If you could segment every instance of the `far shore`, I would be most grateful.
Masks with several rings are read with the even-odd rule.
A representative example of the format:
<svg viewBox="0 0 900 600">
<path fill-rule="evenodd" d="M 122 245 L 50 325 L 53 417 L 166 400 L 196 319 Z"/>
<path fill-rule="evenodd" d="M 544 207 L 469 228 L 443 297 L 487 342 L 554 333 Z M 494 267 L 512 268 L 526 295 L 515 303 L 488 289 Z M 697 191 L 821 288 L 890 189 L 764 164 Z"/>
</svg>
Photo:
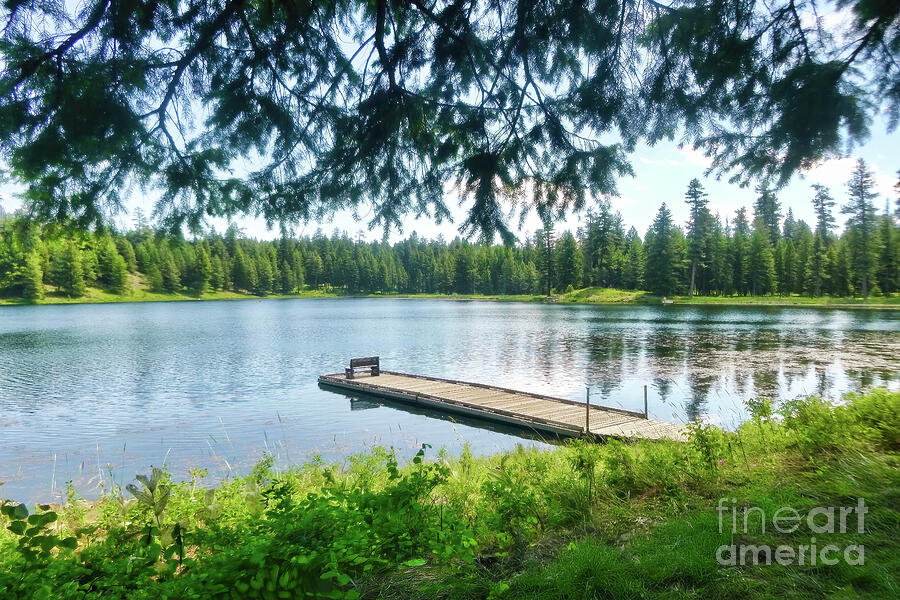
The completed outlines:
<svg viewBox="0 0 900 600">
<path fill-rule="evenodd" d="M 338 290 L 307 290 L 292 294 L 272 294 L 263 296 L 227 291 L 208 292 L 201 295 L 186 293 L 159 293 L 139 288 L 126 295 L 119 295 L 97 288 L 89 288 L 84 296 L 77 298 L 68 298 L 49 291 L 44 298 L 38 301 L 31 301 L 20 298 L 0 298 L 0 306 L 68 304 L 86 304 L 230 300 L 254 300 L 300 298 L 360 298 L 429 299 L 579 305 L 663 305 L 663 298 L 644 291 L 591 287 L 551 296 L 540 294 L 491 295 L 475 294 L 415 294 L 405 293 L 351 294 Z M 838 297 L 774 296 L 669 296 L 665 305 L 695 305 L 746 306 L 857 308 L 900 310 L 900 296 L 860 298 Z"/>
</svg>

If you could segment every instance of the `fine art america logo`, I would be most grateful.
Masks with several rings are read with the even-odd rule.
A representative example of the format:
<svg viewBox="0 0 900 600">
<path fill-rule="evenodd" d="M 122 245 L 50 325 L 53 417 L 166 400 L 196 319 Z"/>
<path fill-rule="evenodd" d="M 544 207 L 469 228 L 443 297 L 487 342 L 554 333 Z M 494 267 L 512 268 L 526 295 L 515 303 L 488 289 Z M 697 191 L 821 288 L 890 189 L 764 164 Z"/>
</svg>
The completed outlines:
<svg viewBox="0 0 900 600">
<path fill-rule="evenodd" d="M 860 544 L 838 545 L 817 543 L 815 535 L 856 533 L 863 534 L 865 530 L 865 516 L 869 510 L 862 498 L 857 499 L 856 506 L 826 507 L 815 507 L 804 514 L 791 507 L 781 507 L 768 514 L 763 508 L 754 506 L 738 508 L 736 498 L 721 498 L 717 504 L 719 534 L 730 528 L 732 536 L 739 534 L 748 534 L 754 523 L 759 524 L 759 534 L 773 533 L 792 534 L 799 531 L 809 533 L 808 543 L 795 545 L 744 544 L 738 543 L 720 546 L 716 553 L 717 562 L 724 566 L 749 565 L 770 565 L 774 563 L 781 565 L 835 565 L 842 561 L 849 565 L 864 565 L 865 546 Z"/>
</svg>

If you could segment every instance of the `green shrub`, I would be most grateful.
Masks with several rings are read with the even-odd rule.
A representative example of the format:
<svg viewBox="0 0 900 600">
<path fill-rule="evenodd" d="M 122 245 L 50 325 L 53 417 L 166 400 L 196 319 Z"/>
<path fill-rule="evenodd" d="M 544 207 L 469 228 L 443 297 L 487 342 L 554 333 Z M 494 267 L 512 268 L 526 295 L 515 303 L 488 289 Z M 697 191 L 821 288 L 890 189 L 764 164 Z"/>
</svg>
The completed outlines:
<svg viewBox="0 0 900 600">
<path fill-rule="evenodd" d="M 784 426 L 791 437 L 793 445 L 797 447 L 807 454 L 824 451 L 839 450 L 845 447 L 850 435 L 839 418 L 832 404 L 817 397 L 808 397 L 792 400 L 784 403 L 779 412 L 783 416 Z"/>
<path fill-rule="evenodd" d="M 437 596 L 452 588 L 458 597 L 559 597 L 636 596 L 663 597 L 744 596 L 751 579 L 710 570 L 710 552 L 717 542 L 712 504 L 746 482 L 745 497 L 770 512 L 785 502 L 777 490 L 794 490 L 804 477 L 792 472 L 789 487 L 772 475 L 799 465 L 816 471 L 805 485 L 827 479 L 816 495 L 858 496 L 861 482 L 871 483 L 866 500 L 896 506 L 900 393 L 879 390 L 849 397 L 837 406 L 811 397 L 785 403 L 776 415 L 765 400 L 750 405 L 752 420 L 732 434 L 702 423 L 689 426 L 689 442 L 593 443 L 579 439 L 555 450 L 518 448 L 501 456 L 475 458 L 467 447 L 457 460 L 439 452 L 437 461 L 425 461 L 426 445 L 402 468 L 391 449 L 348 458 L 346 465 L 326 465 L 320 460 L 278 473 L 268 455 L 247 476 L 231 479 L 208 491 L 197 486 L 204 472 L 192 472 L 191 481 L 179 483 L 157 468 L 128 487 L 129 499 L 116 489 L 89 504 L 70 489 L 66 506 L 31 510 L 6 501 L 0 513 L 0 598 L 125 599 L 174 598 L 328 598 Z M 896 511 L 872 509 L 867 534 L 896 539 Z M 874 544 L 871 553 L 876 566 L 866 572 L 878 593 L 894 585 Z M 844 573 L 839 585 L 850 586 L 857 580 Z M 558 558 L 556 551 L 583 536 Z M 797 458 L 817 457 L 814 466 Z"/>
<path fill-rule="evenodd" d="M 847 403 L 839 412 L 844 419 L 861 425 L 857 430 L 862 438 L 885 450 L 894 451 L 900 450 L 900 392 L 893 392 L 883 389 L 875 389 L 866 394 L 851 394 L 846 398 Z"/>
<path fill-rule="evenodd" d="M 836 405 L 815 397 L 800 398 L 785 403 L 779 412 L 783 416 L 785 428 L 793 445 L 810 455 L 820 452 L 837 452 L 850 448 L 857 448 L 863 444 L 871 444 L 886 450 L 897 450 L 900 446 L 900 393 L 882 389 L 863 394 L 847 394 L 844 404 Z"/>
<path fill-rule="evenodd" d="M 725 461 L 728 447 L 726 435 L 721 429 L 713 425 L 697 421 L 688 425 L 687 429 L 691 447 L 704 465 L 711 471 L 716 471 Z"/>
</svg>

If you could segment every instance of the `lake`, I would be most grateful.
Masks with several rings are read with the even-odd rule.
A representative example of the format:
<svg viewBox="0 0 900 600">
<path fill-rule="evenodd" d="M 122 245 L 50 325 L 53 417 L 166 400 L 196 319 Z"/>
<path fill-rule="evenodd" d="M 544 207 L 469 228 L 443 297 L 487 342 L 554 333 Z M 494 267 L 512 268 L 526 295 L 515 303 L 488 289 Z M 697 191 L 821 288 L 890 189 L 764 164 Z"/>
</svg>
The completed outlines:
<svg viewBox="0 0 900 600">
<path fill-rule="evenodd" d="M 848 391 L 876 385 L 900 386 L 900 311 L 853 310 L 782 307 L 620 306 L 598 307 L 441 300 L 365 299 L 276 299 L 236 301 L 0 307 L 0 482 L 0 496 L 33 502 L 61 499 L 68 480 L 87 498 L 133 480 L 134 475 L 164 464 L 178 478 L 186 478 L 189 468 L 208 468 L 207 484 L 246 471 L 269 451 L 280 466 L 317 458 L 334 463 L 377 446 L 394 446 L 401 456 L 410 456 L 424 442 L 457 454 L 467 442 L 475 453 L 490 453 L 547 442 L 478 422 L 444 418 L 404 406 L 337 394 L 317 387 L 318 374 L 341 371 L 351 356 L 379 355 L 384 369 L 504 385 L 582 401 L 590 384 L 593 402 L 642 411 L 642 387 L 648 384 L 650 417 L 682 422 L 701 417 L 731 429 L 746 417 L 742 401 L 759 395 L 781 400 L 815 393 L 835 400 Z"/>
</svg>

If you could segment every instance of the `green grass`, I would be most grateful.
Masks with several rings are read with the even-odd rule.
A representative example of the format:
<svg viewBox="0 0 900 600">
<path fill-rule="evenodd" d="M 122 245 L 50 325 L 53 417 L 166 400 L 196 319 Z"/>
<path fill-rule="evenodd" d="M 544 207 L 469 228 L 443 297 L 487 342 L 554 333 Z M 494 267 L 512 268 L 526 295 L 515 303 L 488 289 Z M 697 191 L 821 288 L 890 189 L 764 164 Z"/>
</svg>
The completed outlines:
<svg viewBox="0 0 900 600">
<path fill-rule="evenodd" d="M 210 300 L 234 300 L 261 299 L 255 295 L 224 290 L 206 292 L 201 295 L 188 292 L 173 293 L 161 292 L 154 292 L 148 289 L 141 275 L 131 275 L 128 293 L 120 295 L 101 288 L 88 286 L 84 295 L 76 298 L 71 298 L 59 293 L 50 286 L 46 286 L 44 299 L 37 301 L 31 301 L 21 298 L 0 298 L 0 305 L 67 304 L 93 304 L 116 303 L 151 302 L 164 302 Z M 311 298 L 334 297 L 338 295 L 320 290 L 306 290 L 301 293 L 288 295 L 273 294 L 265 298 Z"/>
<path fill-rule="evenodd" d="M 580 304 L 636 304 L 659 303 L 659 298 L 655 297 L 644 291 L 640 291 L 620 290 L 612 288 L 590 287 L 567 293 L 559 297 L 558 301 L 563 303 Z"/>
<path fill-rule="evenodd" d="M 408 299 L 431 299 L 454 300 L 497 301 L 502 302 L 539 303 L 547 301 L 545 295 L 535 294 L 450 294 L 427 293 L 415 294 L 393 293 L 387 293 L 383 294 L 375 294 L 355 295 L 351 297 L 387 298 Z"/>
<path fill-rule="evenodd" d="M 390 450 L 380 449 L 333 466 L 317 461 L 277 473 L 268 459 L 249 474 L 203 490 L 199 471 L 192 482 L 174 484 L 161 472 L 125 493 L 116 489 L 92 503 L 73 495 L 65 505 L 38 510 L 27 524 L 17 505 L 6 504 L 2 524 L 18 532 L 0 529 L 0 597 L 7 598 L 432 598 L 588 599 L 605 598 L 693 599 L 698 598 L 896 598 L 900 577 L 900 393 L 881 391 L 852 397 L 837 407 L 813 398 L 785 403 L 778 418 L 772 418 L 765 401 L 753 406 L 754 419 L 730 434 L 708 426 L 693 426 L 689 442 L 571 443 L 554 450 L 523 449 L 491 457 L 474 457 L 466 450 L 456 459 L 425 448 L 413 462 L 399 468 Z M 862 534 L 851 516 L 847 533 L 812 533 L 805 525 L 791 533 L 780 533 L 754 519 L 733 537 L 728 526 L 720 532 L 717 508 L 721 498 L 734 499 L 734 507 L 759 507 L 771 515 L 781 506 L 806 514 L 813 508 L 853 506 L 863 497 L 869 510 Z M 865 564 L 720 566 L 715 555 L 723 544 L 805 545 L 814 535 L 818 546 L 864 544 Z"/>
<path fill-rule="evenodd" d="M 786 306 L 792 305 L 811 306 L 900 307 L 900 295 L 872 297 L 867 299 L 848 297 L 812 297 L 796 295 L 784 296 L 672 296 L 674 303 L 679 304 L 695 304 L 700 305 L 709 304 L 732 305 L 763 305 Z"/>
<path fill-rule="evenodd" d="M 399 293 L 347 294 L 333 290 L 305 290 L 301 293 L 285 295 L 271 294 L 266 298 L 328 298 L 351 297 L 415 299 L 472 300 L 529 303 L 553 303 L 585 305 L 660 304 L 662 299 L 645 291 L 623 290 L 611 288 L 590 287 L 548 297 L 541 294 L 406 294 Z M 45 298 L 36 302 L 28 301 L 21 298 L 0 298 L 0 305 L 100 303 L 193 301 L 200 300 L 221 300 L 260 299 L 256 295 L 226 291 L 207 292 L 199 296 L 189 293 L 159 293 L 148 290 L 141 275 L 131 275 L 129 294 L 118 295 L 96 287 L 88 287 L 85 295 L 79 298 L 68 298 L 47 287 Z M 673 304 L 710 305 L 736 305 L 859 307 L 882 308 L 900 308 L 900 295 L 885 297 L 872 297 L 868 299 L 843 297 L 810 297 L 794 295 L 784 296 L 672 296 Z"/>
<path fill-rule="evenodd" d="M 705 305 L 732 305 L 737 306 L 748 305 L 785 306 L 831 306 L 836 307 L 845 306 L 883 308 L 900 307 L 900 294 L 886 297 L 871 297 L 867 299 L 847 297 L 811 297 L 798 295 L 740 296 L 668 296 L 676 304 Z M 660 304 L 662 298 L 643 291 L 630 291 L 611 288 L 590 287 L 563 294 L 556 299 L 560 303 L 583 304 Z"/>
<path fill-rule="evenodd" d="M 863 535 L 851 529 L 857 522 L 850 517 L 851 533 L 813 534 L 804 528 L 793 534 L 772 533 L 761 533 L 758 521 L 752 521 L 746 535 L 739 519 L 738 535 L 733 537 L 728 526 L 719 534 L 717 513 L 701 505 L 672 516 L 656 513 L 657 522 L 645 530 L 637 531 L 622 544 L 591 534 L 574 542 L 548 563 L 533 565 L 510 579 L 510 598 L 808 598 L 845 597 L 874 598 L 895 596 L 900 570 L 897 540 L 896 485 L 900 479 L 894 471 L 900 464 L 896 457 L 855 455 L 822 464 L 815 474 L 798 469 L 777 471 L 757 482 L 746 482 L 722 491 L 724 497 L 737 497 L 739 505 L 763 507 L 771 514 L 780 507 L 792 507 L 804 515 L 817 506 L 847 506 L 859 496 L 866 499 L 873 522 Z M 720 566 L 714 558 L 720 546 L 736 543 L 796 547 L 809 544 L 813 536 L 819 549 L 831 544 L 843 549 L 852 544 L 865 545 L 867 565 L 768 565 Z"/>
</svg>

